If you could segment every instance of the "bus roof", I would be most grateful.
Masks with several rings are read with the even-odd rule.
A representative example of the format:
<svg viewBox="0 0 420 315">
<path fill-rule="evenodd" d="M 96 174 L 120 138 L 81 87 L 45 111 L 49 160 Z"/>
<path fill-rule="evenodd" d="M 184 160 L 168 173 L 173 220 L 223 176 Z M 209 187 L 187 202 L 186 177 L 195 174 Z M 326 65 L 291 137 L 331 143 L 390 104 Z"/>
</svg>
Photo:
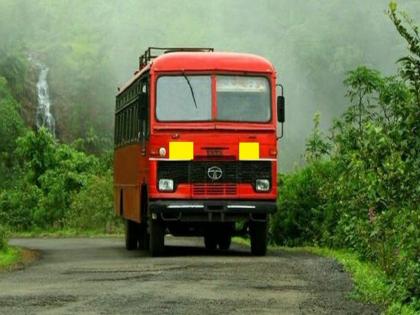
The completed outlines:
<svg viewBox="0 0 420 315">
<path fill-rule="evenodd" d="M 275 72 L 273 65 L 266 59 L 256 55 L 244 53 L 218 52 L 174 52 L 161 55 L 152 61 L 151 68 L 154 71 L 232 71 L 255 72 L 260 72 L 271 73 Z"/>
<path fill-rule="evenodd" d="M 221 52 L 170 52 L 159 56 L 154 59 L 146 66 L 139 71 L 136 71 L 135 75 L 125 84 L 119 88 L 117 95 L 119 95 L 135 81 L 145 72 L 149 71 L 166 72 L 193 71 L 222 71 L 257 72 L 270 74 L 275 72 L 274 66 L 266 59 L 257 55 L 245 53 Z"/>
</svg>

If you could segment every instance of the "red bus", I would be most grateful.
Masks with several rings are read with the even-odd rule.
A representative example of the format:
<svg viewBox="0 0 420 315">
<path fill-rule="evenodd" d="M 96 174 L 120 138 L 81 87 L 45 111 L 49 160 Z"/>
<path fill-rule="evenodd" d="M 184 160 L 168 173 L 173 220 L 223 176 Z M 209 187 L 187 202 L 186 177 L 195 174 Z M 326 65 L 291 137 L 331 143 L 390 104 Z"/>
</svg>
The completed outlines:
<svg viewBox="0 0 420 315">
<path fill-rule="evenodd" d="M 267 230 L 269 214 L 275 211 L 277 191 L 277 121 L 284 122 L 284 99 L 282 95 L 276 98 L 276 72 L 272 64 L 264 58 L 250 54 L 215 52 L 210 48 L 149 48 L 140 58 L 140 66 L 130 81 L 118 91 L 116 98 L 115 128 L 114 179 L 115 213 L 125 219 L 125 241 L 127 250 L 148 249 L 153 257 L 164 254 L 164 241 L 166 232 L 176 236 L 204 236 L 205 247 L 212 250 L 229 248 L 232 235 L 249 233 L 253 255 L 265 255 L 267 244 Z"/>
</svg>

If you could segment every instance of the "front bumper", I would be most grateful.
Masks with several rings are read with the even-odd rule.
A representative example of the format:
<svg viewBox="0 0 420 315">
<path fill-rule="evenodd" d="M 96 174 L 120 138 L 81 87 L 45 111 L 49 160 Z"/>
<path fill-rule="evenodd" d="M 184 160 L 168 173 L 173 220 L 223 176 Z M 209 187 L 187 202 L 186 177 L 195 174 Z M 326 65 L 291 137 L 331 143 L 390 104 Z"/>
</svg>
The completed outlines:
<svg viewBox="0 0 420 315">
<path fill-rule="evenodd" d="M 233 200 L 155 200 L 149 201 L 149 210 L 153 219 L 159 219 L 165 221 L 178 221 L 201 222 L 233 222 L 239 219 L 249 219 L 255 221 L 266 220 L 267 214 L 272 213 L 276 211 L 276 201 L 255 201 Z"/>
</svg>

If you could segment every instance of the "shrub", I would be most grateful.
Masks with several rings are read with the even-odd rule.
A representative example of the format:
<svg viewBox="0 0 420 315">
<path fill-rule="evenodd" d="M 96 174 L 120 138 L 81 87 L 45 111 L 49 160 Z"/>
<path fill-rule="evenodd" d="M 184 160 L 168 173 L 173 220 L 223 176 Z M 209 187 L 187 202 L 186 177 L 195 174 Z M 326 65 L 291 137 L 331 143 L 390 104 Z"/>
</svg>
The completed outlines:
<svg viewBox="0 0 420 315">
<path fill-rule="evenodd" d="M 71 204 L 70 209 L 66 216 L 65 222 L 66 226 L 78 230 L 95 230 L 105 232 L 114 232 L 121 227 L 121 224 L 115 215 L 113 209 L 113 181 L 110 172 L 109 172 L 102 176 L 90 176 L 87 181 L 86 185 L 74 197 Z"/>
<path fill-rule="evenodd" d="M 6 190 L 0 193 L 0 219 L 15 230 L 27 230 L 34 226 L 35 221 L 34 218 L 39 211 L 40 203 L 42 196 L 42 191 L 37 186 L 21 182 L 16 188 Z"/>
<path fill-rule="evenodd" d="M 30 131 L 18 139 L 16 151 L 21 171 L 17 173 L 20 177 L 15 181 L 14 186 L 0 193 L 0 217 L 15 230 L 28 230 L 35 227 L 40 228 L 63 228 L 65 218 L 74 198 L 88 183 L 91 178 L 103 173 L 105 168 L 103 164 L 108 163 L 108 159 L 103 159 L 78 151 L 70 146 L 58 143 L 47 130 L 42 128 L 36 132 Z M 109 195 L 112 197 L 112 190 Z"/>
<path fill-rule="evenodd" d="M 15 161 L 14 151 L 16 147 L 16 139 L 24 132 L 24 123 L 19 113 L 21 109 L 19 103 L 15 100 L 9 87 L 9 85 L 5 78 L 0 75 L 0 178 L 2 179 L 0 182 L 0 189 L 10 186 L 13 182 L 16 171 L 14 163 Z M 0 64 L 1 62 L 1 51 L 0 53 Z"/>
<path fill-rule="evenodd" d="M 6 248 L 7 246 L 7 232 L 5 228 L 5 227 L 0 224 L 0 251 Z"/>
<path fill-rule="evenodd" d="M 324 196 L 321 187 L 328 181 L 334 177 L 333 173 L 334 169 L 333 163 L 329 161 L 319 161 L 311 164 L 304 168 L 289 175 L 281 175 L 279 179 L 279 197 L 277 202 L 278 210 L 272 217 L 271 224 L 271 229 L 272 241 L 278 244 L 289 245 L 303 245 L 307 243 L 319 243 L 321 240 L 320 227 L 326 220 L 327 212 L 320 211 L 319 206 L 325 203 Z"/>
</svg>

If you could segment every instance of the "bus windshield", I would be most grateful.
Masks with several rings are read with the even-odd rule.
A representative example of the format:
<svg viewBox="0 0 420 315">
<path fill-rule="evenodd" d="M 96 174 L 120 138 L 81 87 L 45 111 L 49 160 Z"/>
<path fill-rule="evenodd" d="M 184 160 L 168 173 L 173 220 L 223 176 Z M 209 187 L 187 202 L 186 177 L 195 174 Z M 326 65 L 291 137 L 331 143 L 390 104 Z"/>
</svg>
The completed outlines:
<svg viewBox="0 0 420 315">
<path fill-rule="evenodd" d="M 191 75 L 189 76 L 183 75 L 181 76 L 164 76 L 159 78 L 157 82 L 157 97 L 156 116 L 159 121 L 208 121 L 212 119 L 211 110 L 211 76 L 205 76 Z"/>
<path fill-rule="evenodd" d="M 218 121 L 241 122 L 267 122 L 271 119 L 270 92 L 270 86 L 267 78 L 259 76 L 221 75 L 216 75 L 216 115 L 212 114 L 212 79 L 210 75 L 178 75 L 174 76 L 160 76 L 157 82 L 156 116 L 159 121 Z"/>
</svg>

